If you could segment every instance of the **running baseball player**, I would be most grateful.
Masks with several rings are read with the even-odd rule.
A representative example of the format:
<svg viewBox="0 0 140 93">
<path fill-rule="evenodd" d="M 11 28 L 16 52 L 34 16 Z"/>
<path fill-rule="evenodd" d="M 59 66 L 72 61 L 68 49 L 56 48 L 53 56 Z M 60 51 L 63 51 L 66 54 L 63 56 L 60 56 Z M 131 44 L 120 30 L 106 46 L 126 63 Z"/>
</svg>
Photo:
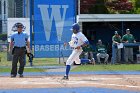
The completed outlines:
<svg viewBox="0 0 140 93">
<path fill-rule="evenodd" d="M 80 64 L 81 60 L 80 62 L 79 56 L 82 52 L 83 51 L 82 48 L 83 47 L 89 44 L 88 40 L 82 32 L 80 32 L 80 27 L 78 23 L 74 23 L 72 26 L 71 30 L 73 31 L 72 38 L 71 36 L 71 41 L 69 43 L 70 46 L 73 50 L 66 63 L 66 72 L 63 78 L 61 79 L 66 80 L 70 79 L 68 77 L 72 63 L 75 61 L 75 63 Z M 66 45 L 65 43 L 64 45 Z"/>
</svg>

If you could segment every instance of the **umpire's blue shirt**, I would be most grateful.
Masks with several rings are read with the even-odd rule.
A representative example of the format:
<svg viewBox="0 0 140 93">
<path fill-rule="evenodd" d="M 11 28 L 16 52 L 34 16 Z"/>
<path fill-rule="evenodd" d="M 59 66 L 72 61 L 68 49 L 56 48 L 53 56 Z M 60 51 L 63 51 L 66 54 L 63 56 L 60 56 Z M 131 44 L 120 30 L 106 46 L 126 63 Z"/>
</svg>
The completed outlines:
<svg viewBox="0 0 140 93">
<path fill-rule="evenodd" d="M 26 45 L 26 41 L 28 40 L 29 36 L 26 32 L 21 32 L 19 35 L 18 32 L 14 32 L 11 36 L 11 41 L 15 42 L 14 43 L 14 46 L 19 47 L 25 47 Z"/>
</svg>

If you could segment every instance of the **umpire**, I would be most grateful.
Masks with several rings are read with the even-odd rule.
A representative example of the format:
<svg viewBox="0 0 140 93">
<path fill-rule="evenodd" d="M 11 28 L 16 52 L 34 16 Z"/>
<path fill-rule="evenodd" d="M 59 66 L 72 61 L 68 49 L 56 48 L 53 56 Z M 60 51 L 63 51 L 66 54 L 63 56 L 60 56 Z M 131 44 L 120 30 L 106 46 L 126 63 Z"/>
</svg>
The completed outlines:
<svg viewBox="0 0 140 93">
<path fill-rule="evenodd" d="M 28 37 L 27 33 L 23 32 L 23 27 L 24 27 L 22 23 L 16 23 L 15 26 L 17 29 L 18 30 L 11 35 L 11 39 L 9 49 L 10 52 L 12 50 L 13 59 L 12 60 L 12 65 L 11 74 L 11 78 L 12 78 L 16 77 L 17 73 L 17 64 L 19 60 L 20 65 L 18 71 L 19 77 L 23 77 L 23 73 L 25 64 L 24 60 L 26 52 L 26 44 L 27 46 L 30 50 L 30 44 L 28 40 L 29 35 Z"/>
</svg>

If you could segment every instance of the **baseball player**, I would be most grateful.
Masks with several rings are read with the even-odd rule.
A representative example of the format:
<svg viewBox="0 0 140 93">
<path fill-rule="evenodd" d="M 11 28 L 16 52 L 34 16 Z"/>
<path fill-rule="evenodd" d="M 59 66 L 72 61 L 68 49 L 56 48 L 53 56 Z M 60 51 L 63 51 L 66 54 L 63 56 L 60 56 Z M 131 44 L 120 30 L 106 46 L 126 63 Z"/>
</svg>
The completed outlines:
<svg viewBox="0 0 140 93">
<path fill-rule="evenodd" d="M 124 54 L 125 58 L 124 58 L 126 63 L 129 63 L 129 60 L 132 64 L 133 62 L 133 47 L 127 46 L 125 46 L 124 50 L 125 56 Z M 134 36 L 131 34 L 130 33 L 130 29 L 126 29 L 126 33 L 127 34 L 123 35 L 122 40 L 122 42 L 127 43 L 136 43 Z"/>
<path fill-rule="evenodd" d="M 66 72 L 63 78 L 62 79 L 66 80 L 70 79 L 68 77 L 71 66 L 74 61 L 76 62 L 74 63 L 80 64 L 81 61 L 80 61 L 79 57 L 83 50 L 82 51 L 82 47 L 83 47 L 89 44 L 88 40 L 82 32 L 80 32 L 80 27 L 78 23 L 74 23 L 72 26 L 71 30 L 73 31 L 72 38 L 71 36 L 71 41 L 69 43 L 70 46 L 73 50 L 66 63 Z M 66 45 L 66 43 L 63 44 Z"/>
<path fill-rule="evenodd" d="M 113 35 L 112 40 L 113 44 L 112 42 L 113 45 L 118 45 L 122 42 L 121 37 L 118 32 L 119 31 L 115 31 L 115 35 Z M 119 48 L 115 48 L 116 57 L 115 60 L 117 63 L 121 63 L 121 49 Z"/>
<path fill-rule="evenodd" d="M 99 65 L 101 62 L 100 58 L 104 58 L 104 60 L 105 58 L 104 63 L 107 64 L 109 56 L 107 53 L 107 50 L 105 45 L 103 44 L 101 39 L 99 39 L 96 47 L 97 49 L 97 56 L 96 54 Z"/>
</svg>

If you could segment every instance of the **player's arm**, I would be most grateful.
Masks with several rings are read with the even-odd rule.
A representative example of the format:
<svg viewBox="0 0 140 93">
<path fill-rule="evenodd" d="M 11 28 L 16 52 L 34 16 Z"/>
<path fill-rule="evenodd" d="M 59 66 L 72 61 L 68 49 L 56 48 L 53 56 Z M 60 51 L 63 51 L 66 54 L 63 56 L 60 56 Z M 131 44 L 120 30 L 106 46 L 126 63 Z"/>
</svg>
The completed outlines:
<svg viewBox="0 0 140 93">
<path fill-rule="evenodd" d="M 11 52 L 13 50 L 14 42 L 14 38 L 15 37 L 11 36 L 11 41 L 10 39 L 9 47 L 8 51 Z"/>
<path fill-rule="evenodd" d="M 65 48 L 68 44 L 69 46 L 72 40 L 72 35 L 71 37 L 71 41 L 67 42 L 64 42 L 63 46 L 64 45 Z"/>
<path fill-rule="evenodd" d="M 81 47 L 85 47 L 85 46 L 89 45 L 89 41 L 87 39 L 81 46 Z"/>
<path fill-rule="evenodd" d="M 13 48 L 13 46 L 14 44 L 12 40 L 9 44 L 9 51 L 10 53 Z"/>
<path fill-rule="evenodd" d="M 133 38 L 133 42 L 136 43 L 136 41 L 133 35 L 132 36 Z"/>
<path fill-rule="evenodd" d="M 79 46 L 76 47 L 76 49 L 80 49 L 82 47 L 86 47 L 89 43 L 88 39 L 87 41 L 83 42 L 83 44 Z"/>
<path fill-rule="evenodd" d="M 64 48 L 65 47 L 70 44 L 68 43 L 70 42 L 64 42 L 63 46 L 64 44 Z"/>
<path fill-rule="evenodd" d="M 81 39 L 83 41 L 83 45 L 82 43 L 81 47 L 85 47 L 85 46 L 89 45 L 89 41 L 88 40 L 84 34 L 82 34 Z"/>
<path fill-rule="evenodd" d="M 114 44 L 118 44 L 119 43 L 115 41 L 114 37 L 113 35 L 112 40 Z"/>
</svg>

